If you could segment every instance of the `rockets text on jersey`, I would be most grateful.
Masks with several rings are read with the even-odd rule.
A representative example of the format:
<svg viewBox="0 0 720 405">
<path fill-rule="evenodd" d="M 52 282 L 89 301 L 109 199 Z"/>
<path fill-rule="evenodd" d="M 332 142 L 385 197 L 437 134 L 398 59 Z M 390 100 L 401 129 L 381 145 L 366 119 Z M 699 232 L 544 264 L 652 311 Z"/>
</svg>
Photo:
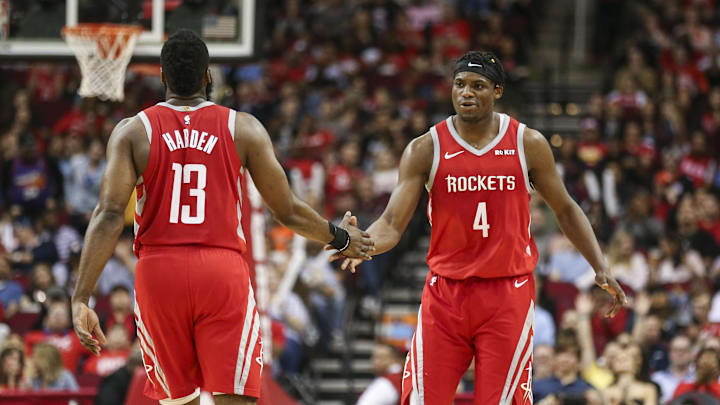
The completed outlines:
<svg viewBox="0 0 720 405">
<path fill-rule="evenodd" d="M 243 177 L 243 169 L 234 144 L 236 111 L 206 101 L 196 106 L 178 106 L 163 102 L 140 112 L 138 116 L 144 125 L 150 144 L 150 154 L 147 170 L 139 177 L 136 187 L 135 234 L 135 250 L 138 255 L 141 246 L 172 245 L 199 245 L 228 248 L 244 252 L 246 248 L 241 222 L 242 210 L 241 184 Z"/>
<path fill-rule="evenodd" d="M 461 138 L 453 124 L 451 117 L 433 126 L 430 131 L 433 140 L 434 154 L 432 167 L 427 186 L 430 197 L 428 205 L 428 216 L 432 226 L 431 242 L 427 258 L 431 271 L 449 278 L 462 279 L 473 277 L 509 277 L 529 273 L 534 269 L 538 255 L 530 230 L 529 192 L 531 191 L 522 141 L 525 125 L 504 114 L 499 114 L 500 123 L 498 134 L 483 149 L 477 149 Z"/>
</svg>

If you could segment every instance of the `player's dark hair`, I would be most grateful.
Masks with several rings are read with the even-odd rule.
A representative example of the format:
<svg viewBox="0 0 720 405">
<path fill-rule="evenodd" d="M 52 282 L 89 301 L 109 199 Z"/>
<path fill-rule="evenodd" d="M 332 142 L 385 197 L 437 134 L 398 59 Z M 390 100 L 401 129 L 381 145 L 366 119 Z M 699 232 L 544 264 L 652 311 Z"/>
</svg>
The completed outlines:
<svg viewBox="0 0 720 405">
<path fill-rule="evenodd" d="M 485 76 L 497 85 L 504 86 L 506 77 L 505 71 L 500 59 L 492 52 L 486 51 L 469 51 L 459 58 L 456 62 L 453 75 L 465 70 L 474 71 Z M 468 62 L 474 65 L 478 65 L 483 66 L 479 69 L 474 69 L 468 66 Z"/>
<path fill-rule="evenodd" d="M 209 53 L 206 44 L 194 31 L 182 29 L 174 33 L 164 44 L 161 51 L 161 63 L 167 84 L 172 91 L 180 96 L 189 96 L 201 90 L 203 78 L 208 68 L 209 62 Z"/>
</svg>

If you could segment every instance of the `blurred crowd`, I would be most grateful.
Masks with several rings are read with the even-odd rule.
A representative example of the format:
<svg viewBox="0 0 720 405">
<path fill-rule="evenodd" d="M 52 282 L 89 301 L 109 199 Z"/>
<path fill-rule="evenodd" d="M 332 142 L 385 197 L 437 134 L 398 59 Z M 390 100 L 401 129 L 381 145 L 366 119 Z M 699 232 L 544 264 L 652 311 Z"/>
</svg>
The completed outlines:
<svg viewBox="0 0 720 405">
<path fill-rule="evenodd" d="M 350 209 L 364 228 L 380 214 L 396 183 L 398 158 L 407 143 L 452 112 L 450 70 L 454 60 L 468 49 L 493 49 L 503 60 L 510 85 L 519 85 L 529 76 L 527 48 L 532 42 L 535 21 L 530 0 L 465 0 L 454 2 L 422 0 L 268 0 L 262 61 L 213 66 L 213 101 L 257 116 L 268 129 L 294 191 L 327 217 L 337 218 Z M 92 357 L 80 345 L 72 329 L 68 302 L 75 282 L 83 236 L 97 199 L 105 161 L 104 147 L 116 122 L 162 100 L 164 90 L 158 76 L 130 67 L 126 78 L 124 102 L 112 103 L 77 97 L 80 74 L 74 63 L 0 63 L 0 98 L 8 107 L 0 112 L 0 389 L 72 389 L 100 384 L 101 393 L 124 383 L 138 363 L 133 312 L 133 277 L 136 259 L 132 253 L 132 204 L 128 207 L 127 227 L 100 279 L 93 303 L 109 341 L 100 357 Z M 310 243 L 297 248 L 290 231 L 271 222 L 267 229 L 273 326 L 273 347 L 278 375 L 302 375 L 311 353 L 342 346 L 346 296 L 358 295 L 364 315 L 376 316 L 380 308 L 378 293 L 392 259 L 390 255 L 379 256 L 353 277 L 336 271 L 319 245 Z M 293 288 L 276 300 L 283 276 L 299 248 L 303 257 L 298 279 Z M 52 1 L 28 5 L 28 15 L 58 6 Z M 198 1 L 184 1 L 182 6 L 195 7 Z M 107 394 L 103 404 L 114 403 Z"/>
<path fill-rule="evenodd" d="M 554 138 L 558 167 L 571 194 L 585 210 L 603 247 L 612 272 L 629 294 L 629 304 L 612 320 L 603 316 L 609 309 L 608 295 L 594 284 L 594 276 L 587 262 L 558 231 L 551 214 L 539 201 L 533 201 L 533 233 L 544 254 L 536 274 L 538 280 L 533 391 L 536 403 L 544 405 L 574 403 L 605 404 L 719 404 L 720 400 L 720 174 L 717 168 L 720 146 L 720 4 L 711 0 L 640 0 L 628 1 L 602 0 L 597 2 L 595 46 L 591 60 L 606 68 L 605 89 L 589 100 L 577 137 Z"/>
</svg>

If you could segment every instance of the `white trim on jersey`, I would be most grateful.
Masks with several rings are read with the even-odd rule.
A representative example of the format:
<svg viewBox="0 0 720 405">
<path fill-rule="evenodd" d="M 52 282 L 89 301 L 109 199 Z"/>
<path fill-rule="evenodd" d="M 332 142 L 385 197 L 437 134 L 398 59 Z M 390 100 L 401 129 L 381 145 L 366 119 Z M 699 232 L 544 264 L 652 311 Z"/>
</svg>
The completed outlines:
<svg viewBox="0 0 720 405">
<path fill-rule="evenodd" d="M 246 243 L 244 232 L 242 226 L 242 205 L 241 207 L 242 199 L 242 191 L 241 184 L 242 172 L 241 168 L 241 173 L 237 180 L 237 184 L 238 196 L 239 199 L 236 205 L 237 213 L 238 226 L 236 231 L 239 237 Z"/>
<path fill-rule="evenodd" d="M 214 105 L 214 103 L 209 101 L 205 101 L 195 106 L 182 106 L 170 104 L 166 102 L 160 102 L 156 105 L 169 108 L 180 112 L 193 111 L 209 106 Z"/>
<path fill-rule="evenodd" d="M 235 126 L 236 116 L 236 111 L 233 109 L 229 109 L 228 128 L 230 132 L 232 140 L 233 139 L 234 140 L 235 133 L 235 129 L 236 125 Z"/>
<path fill-rule="evenodd" d="M 526 124 L 520 124 L 517 131 L 517 142 L 518 156 L 522 169 L 526 187 L 528 193 L 532 193 L 534 190 L 531 185 L 529 181 L 529 176 L 527 166 L 526 158 L 524 150 L 524 131 L 526 128 Z"/>
<path fill-rule="evenodd" d="M 534 301 L 531 300 L 524 324 L 523 328 L 514 353 L 508 372 L 499 405 L 503 405 L 510 404 L 523 369 L 527 363 L 529 357 L 532 353 L 532 338 L 531 333 L 534 328 Z M 524 351 L 525 353 L 521 361 L 519 360 Z M 513 378 L 517 371 L 517 376 L 513 382 Z M 529 338 L 530 344 L 527 345 Z"/>
<path fill-rule="evenodd" d="M 433 160 L 431 168 L 426 186 L 427 191 L 430 192 L 433 186 L 440 159 L 440 147 L 439 136 L 437 130 L 435 126 L 430 128 L 431 137 L 433 144 Z"/>
<path fill-rule="evenodd" d="M 144 111 L 140 111 L 137 115 L 139 117 L 143 124 L 145 128 L 149 143 L 152 143 L 152 127 L 146 114 Z"/>
<path fill-rule="evenodd" d="M 255 305 L 254 292 L 250 283 L 248 280 L 249 285 L 248 300 L 245 319 L 236 361 L 236 367 L 234 379 L 234 394 L 241 395 L 244 391 L 244 382 L 241 386 L 241 382 L 243 375 L 243 367 L 246 356 L 245 353 L 245 349 L 252 325 L 253 318 L 255 313 Z"/>
<path fill-rule="evenodd" d="M 480 156 L 486 153 L 496 146 L 503 138 L 509 126 L 510 118 L 505 114 L 499 113 L 500 123 L 498 133 L 492 141 L 481 149 L 477 149 L 464 140 L 459 134 L 454 126 L 452 119 L 452 116 L 447 118 L 447 125 L 450 132 L 455 141 L 462 147 L 477 156 Z"/>
</svg>

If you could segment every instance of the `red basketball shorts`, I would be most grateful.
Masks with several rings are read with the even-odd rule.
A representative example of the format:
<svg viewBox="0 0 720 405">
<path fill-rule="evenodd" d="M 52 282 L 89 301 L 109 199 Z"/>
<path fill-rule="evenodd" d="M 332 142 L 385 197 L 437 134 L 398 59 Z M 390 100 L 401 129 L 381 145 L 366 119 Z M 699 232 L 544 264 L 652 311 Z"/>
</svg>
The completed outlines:
<svg viewBox="0 0 720 405">
<path fill-rule="evenodd" d="M 214 393 L 243 395 L 253 397 L 259 397 L 262 366 L 262 346 L 259 315 L 256 308 L 247 265 L 238 252 L 226 249 L 192 246 L 176 247 L 143 247 L 136 266 L 135 285 L 136 302 L 135 309 L 138 336 L 148 380 L 145 389 L 146 395 L 163 403 L 183 404 L 198 396 L 201 389 Z"/>
<path fill-rule="evenodd" d="M 459 381 L 475 358 L 474 405 L 488 405 L 492 404 L 507 405 L 532 404 L 531 363 L 532 359 L 535 287 L 532 274 L 510 278 L 452 280 L 430 272 L 423 291 L 421 304 L 418 314 L 418 324 L 405 365 L 402 400 L 402 405 L 452 405 Z"/>
</svg>

